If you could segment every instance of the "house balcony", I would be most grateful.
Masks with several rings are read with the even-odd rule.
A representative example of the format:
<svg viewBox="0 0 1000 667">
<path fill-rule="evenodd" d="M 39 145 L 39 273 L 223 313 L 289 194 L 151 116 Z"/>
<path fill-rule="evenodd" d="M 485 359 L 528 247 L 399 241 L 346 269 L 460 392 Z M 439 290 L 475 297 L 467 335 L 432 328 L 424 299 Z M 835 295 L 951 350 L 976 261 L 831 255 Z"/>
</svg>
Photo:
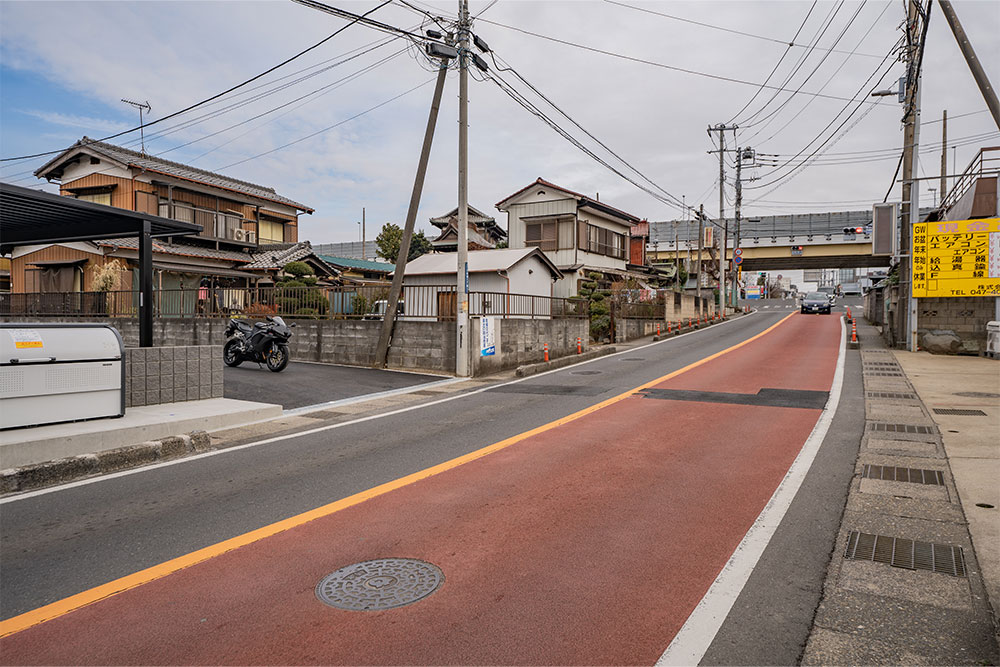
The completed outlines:
<svg viewBox="0 0 1000 667">
<path fill-rule="evenodd" d="M 171 204 L 162 201 L 159 206 L 159 215 L 165 217 L 186 222 L 191 222 L 201 226 L 203 230 L 196 237 L 204 239 L 244 247 L 254 247 L 258 246 L 257 229 L 257 223 L 232 213 L 222 212 L 201 208 L 178 202 Z"/>
</svg>

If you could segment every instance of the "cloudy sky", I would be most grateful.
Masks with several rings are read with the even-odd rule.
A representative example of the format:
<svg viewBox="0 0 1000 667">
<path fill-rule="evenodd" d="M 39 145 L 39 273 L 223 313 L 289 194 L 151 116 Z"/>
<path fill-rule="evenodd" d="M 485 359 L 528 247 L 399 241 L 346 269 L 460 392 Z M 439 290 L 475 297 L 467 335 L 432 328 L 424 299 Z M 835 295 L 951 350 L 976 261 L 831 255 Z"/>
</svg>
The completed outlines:
<svg viewBox="0 0 1000 667">
<path fill-rule="evenodd" d="M 903 0 L 854 2 L 715 2 L 471 0 L 475 31 L 495 52 L 503 79 L 597 156 L 648 189 L 718 212 L 718 162 L 706 126 L 736 122 L 738 145 L 753 147 L 778 165 L 745 170 L 745 214 L 864 209 L 883 198 L 892 181 L 902 139 L 900 106 L 893 97 L 857 104 L 881 80 L 880 88 L 894 88 L 904 69 L 893 53 L 904 11 Z M 357 24 L 303 56 L 215 102 L 145 129 L 149 153 L 272 187 L 317 211 L 302 218 L 303 236 L 315 243 L 358 240 L 362 206 L 367 210 L 369 239 L 383 222 L 404 220 L 433 87 L 430 65 L 408 42 Z M 0 5 L 0 155 L 5 158 L 63 148 L 82 137 L 100 138 L 137 125 L 137 112 L 119 99 L 149 100 L 152 122 L 259 74 L 345 26 L 345 20 L 290 2 L 4 2 Z M 513 101 L 494 81 L 470 80 L 470 204 L 505 220 L 493 204 L 540 176 L 651 220 L 675 219 L 681 213 L 600 164 Z M 1000 137 L 937 4 L 932 10 L 924 64 L 920 176 L 939 175 L 942 109 L 949 112 L 949 165 L 962 170 L 981 145 L 1000 145 Z M 449 73 L 417 226 L 429 230 L 427 219 L 452 209 L 457 201 L 457 72 Z M 958 1 L 954 5 L 994 85 L 1000 80 L 1000 10 L 995 0 Z M 448 24 L 459 2 L 393 1 L 371 15 L 381 22 L 413 30 L 430 26 L 423 9 Z M 0 180 L 31 186 L 42 158 L 2 163 Z M 362 14 L 381 3 L 335 0 L 329 4 Z M 561 109 L 565 116 L 537 96 L 515 72 Z M 930 202 L 937 181 L 927 181 L 921 203 Z M 138 147 L 137 132 L 112 141 Z M 820 147 L 815 160 L 800 170 L 794 167 Z"/>
</svg>

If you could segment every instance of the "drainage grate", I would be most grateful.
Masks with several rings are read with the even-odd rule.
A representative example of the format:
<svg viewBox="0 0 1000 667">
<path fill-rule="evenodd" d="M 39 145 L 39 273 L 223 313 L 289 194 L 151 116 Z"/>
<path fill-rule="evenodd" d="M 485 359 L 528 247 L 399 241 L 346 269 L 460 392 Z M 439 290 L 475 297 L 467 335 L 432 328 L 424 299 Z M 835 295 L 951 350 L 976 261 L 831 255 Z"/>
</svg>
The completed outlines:
<svg viewBox="0 0 1000 667">
<path fill-rule="evenodd" d="M 868 372 L 867 370 L 863 372 L 866 376 L 891 377 L 901 377 L 904 375 L 900 372 L 892 372 L 876 371 Z"/>
<path fill-rule="evenodd" d="M 868 392 L 867 395 L 870 398 L 897 399 L 907 399 L 914 400 L 917 398 L 915 394 L 911 393 L 887 392 Z"/>
<path fill-rule="evenodd" d="M 602 373 L 601 371 L 587 370 L 581 371 L 571 371 L 571 374 L 578 375 L 598 375 Z"/>
<path fill-rule="evenodd" d="M 865 464 L 863 468 L 862 477 L 866 478 L 890 481 L 917 483 L 928 485 L 944 485 L 942 472 L 933 470 Z"/>
<path fill-rule="evenodd" d="M 915 434 L 933 434 L 932 427 L 908 424 L 895 424 L 876 422 L 869 422 L 869 430 L 879 432 L 891 432 Z"/>
<path fill-rule="evenodd" d="M 862 362 L 864 365 L 877 366 L 894 366 L 898 367 L 898 364 L 896 362 L 874 361 L 868 361 L 866 360 Z"/>
<path fill-rule="evenodd" d="M 1000 394 L 996 393 L 986 392 L 977 392 L 974 391 L 970 392 L 958 392 L 953 395 L 964 397 L 979 398 L 1000 398 Z"/>
<path fill-rule="evenodd" d="M 918 569 L 947 574 L 958 577 L 966 576 L 963 548 L 956 546 L 932 543 L 852 531 L 849 536 L 844 557 L 853 560 L 865 560 L 890 564 L 894 567 L 914 570 Z"/>
<path fill-rule="evenodd" d="M 389 558 L 360 562 L 340 569 L 328 575 L 317 585 L 316 594 L 320 601 L 337 608 L 354 611 L 379 611 L 411 604 L 433 593 L 444 582 L 444 576 L 440 569 L 431 563 L 414 559 Z"/>
<path fill-rule="evenodd" d="M 636 362 L 637 361 L 641 362 L 646 360 L 643 358 L 631 357 L 627 357 L 629 358 L 623 358 L 622 361 Z"/>
<path fill-rule="evenodd" d="M 939 408 L 934 408 L 933 411 L 935 414 L 946 415 L 969 416 L 987 416 L 984 411 L 976 409 L 961 409 Z"/>
</svg>

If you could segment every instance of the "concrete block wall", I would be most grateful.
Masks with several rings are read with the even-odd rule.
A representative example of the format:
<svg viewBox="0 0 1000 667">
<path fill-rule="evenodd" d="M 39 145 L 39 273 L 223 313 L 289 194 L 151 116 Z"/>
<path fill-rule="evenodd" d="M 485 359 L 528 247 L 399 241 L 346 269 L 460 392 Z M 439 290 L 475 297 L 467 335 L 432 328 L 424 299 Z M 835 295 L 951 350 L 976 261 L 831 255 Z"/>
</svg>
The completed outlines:
<svg viewBox="0 0 1000 667">
<path fill-rule="evenodd" d="M 142 348 L 136 347 L 126 348 L 125 360 L 126 370 L 126 408 L 174 402 L 223 397 L 223 366 L 221 345 L 193 345 Z"/>
<path fill-rule="evenodd" d="M 986 351 L 986 327 L 988 322 L 996 319 L 995 297 L 962 297 L 960 298 L 922 298 L 917 300 L 918 316 L 918 335 L 922 336 L 928 333 L 938 331 L 953 332 L 961 341 L 960 353 L 979 354 Z"/>
<path fill-rule="evenodd" d="M 588 350 L 589 334 L 589 319 L 498 319 L 496 336 L 497 350 L 496 355 L 481 357 L 481 318 L 472 318 L 470 329 L 472 340 L 472 355 L 470 367 L 474 376 L 484 375 L 544 360 L 544 344 L 548 343 L 550 360 L 577 353 L 577 339 L 581 338 L 583 350 Z"/>
</svg>

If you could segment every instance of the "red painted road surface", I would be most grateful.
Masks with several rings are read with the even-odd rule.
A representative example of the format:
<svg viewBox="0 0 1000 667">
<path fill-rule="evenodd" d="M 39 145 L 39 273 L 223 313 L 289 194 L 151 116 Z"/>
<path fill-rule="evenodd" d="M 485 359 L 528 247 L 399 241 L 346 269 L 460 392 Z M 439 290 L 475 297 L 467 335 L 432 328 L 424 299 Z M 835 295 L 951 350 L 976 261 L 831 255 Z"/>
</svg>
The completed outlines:
<svg viewBox="0 0 1000 667">
<path fill-rule="evenodd" d="M 820 410 L 657 400 L 633 396 L 560 427 L 536 435 L 503 450 L 22 631 L 0 641 L 0 661 L 11 664 L 653 664 L 711 584 L 782 479 L 817 420 Z M 840 341 L 839 319 L 796 315 L 760 339 L 658 385 L 663 388 L 750 393 L 765 387 L 829 391 Z M 326 574 L 357 561 L 389 557 L 417 558 L 439 565 L 447 579 L 437 592 L 412 605 L 380 612 L 341 611 L 320 603 L 314 587 Z"/>
</svg>

